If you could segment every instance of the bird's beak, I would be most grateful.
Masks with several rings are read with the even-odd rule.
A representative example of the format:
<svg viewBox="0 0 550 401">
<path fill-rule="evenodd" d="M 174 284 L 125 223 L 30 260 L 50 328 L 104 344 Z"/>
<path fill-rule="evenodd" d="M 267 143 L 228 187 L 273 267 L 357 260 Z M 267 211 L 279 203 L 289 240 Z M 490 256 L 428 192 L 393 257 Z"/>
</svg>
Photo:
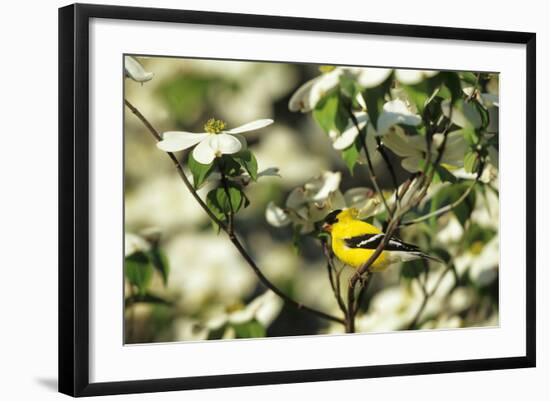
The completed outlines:
<svg viewBox="0 0 550 401">
<path fill-rule="evenodd" d="M 321 228 L 323 231 L 327 232 L 331 232 L 332 229 L 332 225 L 328 224 L 329 223 L 324 223 Z"/>
</svg>

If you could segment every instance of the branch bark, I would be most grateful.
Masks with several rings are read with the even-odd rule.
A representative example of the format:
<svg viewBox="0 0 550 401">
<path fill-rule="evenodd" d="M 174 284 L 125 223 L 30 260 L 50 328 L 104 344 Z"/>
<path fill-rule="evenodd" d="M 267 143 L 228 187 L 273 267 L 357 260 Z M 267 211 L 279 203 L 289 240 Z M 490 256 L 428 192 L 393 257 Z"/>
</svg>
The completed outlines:
<svg viewBox="0 0 550 401">
<path fill-rule="evenodd" d="M 302 310 L 324 319 L 345 325 L 344 319 L 337 317 L 302 304 L 291 298 L 276 286 L 265 276 L 239 240 L 234 232 L 233 227 L 229 228 L 226 224 L 217 218 L 198 194 L 187 177 L 179 161 L 173 153 L 169 152 L 165 152 L 173 163 L 185 186 L 210 219 L 214 222 L 227 234 L 230 241 L 249 265 L 263 285 L 275 293 L 287 303 L 298 309 Z M 125 104 L 132 112 L 144 125 L 149 131 L 154 138 L 158 141 L 162 140 L 161 135 L 143 115 L 138 109 L 125 99 Z"/>
</svg>

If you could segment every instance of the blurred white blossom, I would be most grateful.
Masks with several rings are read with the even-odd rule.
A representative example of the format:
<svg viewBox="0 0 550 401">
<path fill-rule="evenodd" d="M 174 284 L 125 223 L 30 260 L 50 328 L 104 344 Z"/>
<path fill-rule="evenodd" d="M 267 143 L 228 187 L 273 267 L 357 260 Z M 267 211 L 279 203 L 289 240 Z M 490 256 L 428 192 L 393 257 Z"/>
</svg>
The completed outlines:
<svg viewBox="0 0 550 401">
<path fill-rule="evenodd" d="M 277 295 L 268 289 L 267 291 L 255 298 L 245 306 L 237 307 L 227 308 L 225 312 L 210 318 L 206 323 L 206 327 L 211 330 L 217 330 L 228 324 L 242 324 L 250 322 L 254 320 L 260 323 L 265 328 L 269 327 L 279 314 L 283 306 L 283 300 Z"/>
<path fill-rule="evenodd" d="M 181 293 L 180 305 L 190 312 L 198 312 L 207 303 L 231 304 L 245 298 L 253 290 L 256 283 L 256 277 L 239 253 L 228 242 L 226 238 L 211 232 L 207 233 L 199 233 L 195 232 L 178 236 L 167 243 L 165 250 L 171 265 L 171 272 L 169 285 L 172 290 Z"/>
<path fill-rule="evenodd" d="M 414 85 L 419 83 L 428 78 L 433 77 L 439 73 L 439 71 L 433 70 L 425 70 L 403 69 L 396 69 L 395 72 L 395 78 L 401 83 L 407 85 Z"/>
<path fill-rule="evenodd" d="M 133 233 L 125 232 L 125 246 L 124 244 L 125 257 L 133 254 L 139 252 L 145 252 L 151 250 L 151 244 L 143 237 Z"/>
<path fill-rule="evenodd" d="M 194 227 L 207 221 L 208 219 L 205 213 L 182 184 L 180 177 L 174 174 L 163 174 L 157 177 L 143 181 L 133 190 L 126 193 L 125 198 L 125 220 L 130 229 L 137 227 L 145 227 L 156 226 L 164 233 L 179 229 L 183 227 Z"/>
</svg>

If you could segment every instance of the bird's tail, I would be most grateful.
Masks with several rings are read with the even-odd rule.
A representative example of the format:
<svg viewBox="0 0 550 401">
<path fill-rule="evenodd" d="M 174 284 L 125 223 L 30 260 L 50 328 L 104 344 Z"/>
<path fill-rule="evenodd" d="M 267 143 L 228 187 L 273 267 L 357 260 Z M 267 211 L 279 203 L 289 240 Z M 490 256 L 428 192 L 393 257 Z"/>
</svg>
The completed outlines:
<svg viewBox="0 0 550 401">
<path fill-rule="evenodd" d="M 431 260 L 435 262 L 444 264 L 445 262 L 441 259 L 437 257 L 429 255 L 423 252 L 419 251 L 414 251 L 416 252 L 410 252 L 417 256 L 424 259 L 429 260 Z"/>
</svg>

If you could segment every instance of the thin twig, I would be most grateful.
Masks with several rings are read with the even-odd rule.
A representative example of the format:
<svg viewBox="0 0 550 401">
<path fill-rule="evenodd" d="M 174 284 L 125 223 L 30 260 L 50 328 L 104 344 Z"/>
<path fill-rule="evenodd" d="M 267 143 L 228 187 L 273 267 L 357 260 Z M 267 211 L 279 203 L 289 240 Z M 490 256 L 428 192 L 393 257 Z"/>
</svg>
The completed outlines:
<svg viewBox="0 0 550 401">
<path fill-rule="evenodd" d="M 451 203 L 441 208 L 420 217 L 403 222 L 399 228 L 411 225 L 416 224 L 429 219 L 433 217 L 437 217 L 442 215 L 452 210 L 456 207 L 460 205 L 469 195 L 474 188 L 477 183 L 477 179 L 473 184 L 469 186 L 466 190 L 458 199 Z"/>
<path fill-rule="evenodd" d="M 356 315 L 362 303 L 370 283 L 371 282 L 374 275 L 373 273 L 370 273 L 362 280 L 360 289 L 358 295 L 357 295 L 355 304 L 354 309 L 354 315 Z"/>
<path fill-rule="evenodd" d="M 359 136 L 363 150 L 364 150 L 367 161 L 367 170 L 371 181 L 378 195 L 381 199 L 383 203 L 388 214 L 388 218 L 392 217 L 392 212 L 388 205 L 379 185 L 374 169 L 371 157 L 366 142 L 366 132 L 364 136 L 356 118 L 351 109 L 348 110 L 349 115 L 355 127 L 359 131 Z"/>
<path fill-rule="evenodd" d="M 419 320 L 429 300 L 436 292 L 443 280 L 443 279 L 448 272 L 452 270 L 451 267 L 446 267 L 440 275 L 437 280 L 432 291 L 428 292 L 425 284 L 418 280 L 420 286 L 423 293 L 423 299 L 421 304 L 417 312 L 412 320 L 407 327 L 408 330 L 414 329 L 418 323 Z M 427 274 L 426 279 L 427 281 Z"/>
<path fill-rule="evenodd" d="M 388 225 L 383 239 L 365 263 L 360 267 L 356 271 L 349 281 L 347 302 L 348 308 L 348 313 L 346 316 L 345 323 L 346 332 L 355 332 L 355 319 L 358 308 L 350 306 L 355 305 L 355 288 L 357 284 L 362 278 L 365 273 L 372 277 L 370 270 L 372 266 L 383 252 L 393 233 L 399 224 L 401 218 L 406 212 L 410 206 L 402 205 L 402 209 L 395 208 L 393 216 Z M 402 187 L 402 192 L 399 197 L 403 200 L 405 194 L 410 188 L 413 179 L 408 179 Z"/>
<path fill-rule="evenodd" d="M 206 204 L 200 197 L 187 177 L 179 161 L 173 153 L 169 152 L 165 152 L 173 163 L 179 175 L 187 188 L 196 201 L 212 220 L 221 228 L 225 227 L 224 223 L 216 217 Z M 150 133 L 154 136 L 157 141 L 163 140 L 160 134 L 143 115 L 139 110 L 132 105 L 129 101 L 125 99 L 125 104 L 132 112 L 148 129 Z"/>
<path fill-rule="evenodd" d="M 227 178 L 224 169 L 223 163 L 219 160 L 218 164 L 221 176 L 221 182 L 228 200 L 230 208 L 229 212 L 226 216 L 228 221 L 227 230 L 229 233 L 233 233 L 233 229 L 234 225 L 233 223 L 235 211 L 234 210 L 229 190 Z"/>
<path fill-rule="evenodd" d="M 399 193 L 398 188 L 399 188 L 395 171 L 387 153 L 386 154 L 384 143 L 383 145 L 382 141 L 379 136 L 374 136 L 377 143 L 377 150 L 380 154 L 385 162 L 391 177 L 391 178 L 395 193 L 395 201 L 398 206 L 400 201 L 399 197 Z"/>
<path fill-rule="evenodd" d="M 210 218 L 214 222 L 227 234 L 231 242 L 239 252 L 255 273 L 262 284 L 280 297 L 289 304 L 297 308 L 308 312 L 322 318 L 342 324 L 345 324 L 343 319 L 331 315 L 300 303 L 291 298 L 274 285 L 263 273 L 238 239 L 234 232 L 229 230 L 226 224 L 217 218 L 200 197 L 185 174 L 181 165 L 173 153 L 169 152 L 165 152 L 174 164 L 184 184 L 191 194 Z M 137 108 L 132 105 L 129 101 L 125 99 L 125 104 L 148 129 L 155 139 L 158 141 L 162 140 L 161 135 L 150 123 Z"/>
<path fill-rule="evenodd" d="M 326 241 L 323 241 L 323 244 L 322 244 L 325 256 L 327 260 L 327 268 L 329 277 L 329 281 L 331 285 L 334 295 L 339 307 L 346 317 L 348 313 L 347 308 L 341 294 L 340 279 L 340 272 L 336 271 L 336 269 L 333 263 L 333 258 L 330 250 Z"/>
</svg>

